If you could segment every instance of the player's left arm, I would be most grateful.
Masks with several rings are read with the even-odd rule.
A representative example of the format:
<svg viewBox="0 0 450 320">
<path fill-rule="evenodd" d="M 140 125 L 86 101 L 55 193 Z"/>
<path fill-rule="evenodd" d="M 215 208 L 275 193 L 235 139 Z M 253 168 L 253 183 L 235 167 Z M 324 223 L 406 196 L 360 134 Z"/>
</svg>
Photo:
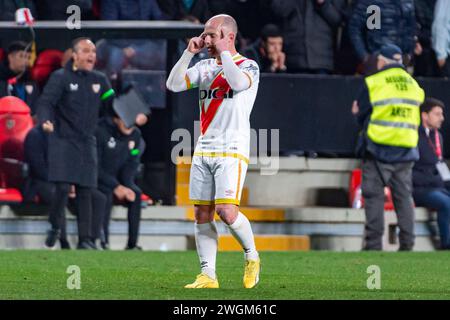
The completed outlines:
<svg viewBox="0 0 450 320">
<path fill-rule="evenodd" d="M 221 59 L 223 67 L 223 71 L 226 79 L 232 90 L 237 91 L 242 91 L 250 88 L 252 84 L 258 81 L 259 77 L 259 68 L 257 64 L 252 60 L 247 60 L 243 62 L 238 66 L 234 62 L 230 52 L 229 51 L 225 51 L 221 53 Z"/>
</svg>

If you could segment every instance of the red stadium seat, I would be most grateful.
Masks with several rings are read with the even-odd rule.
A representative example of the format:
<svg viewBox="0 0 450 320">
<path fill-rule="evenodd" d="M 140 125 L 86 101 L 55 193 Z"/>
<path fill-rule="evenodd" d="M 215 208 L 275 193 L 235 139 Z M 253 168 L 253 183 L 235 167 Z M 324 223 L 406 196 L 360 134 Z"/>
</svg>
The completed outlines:
<svg viewBox="0 0 450 320">
<path fill-rule="evenodd" d="M 361 187 L 362 179 L 362 173 L 361 169 L 354 169 L 351 174 L 349 188 L 349 203 L 352 208 L 364 208 L 364 199 L 362 195 Z M 394 210 L 394 206 L 393 204 L 391 191 L 389 187 L 385 187 L 384 192 L 385 190 L 385 197 L 384 210 Z"/>
<path fill-rule="evenodd" d="M 61 68 L 61 65 L 64 53 L 62 51 L 53 49 L 49 49 L 41 52 L 36 59 L 35 63 L 31 70 L 31 75 L 32 79 L 36 81 L 41 88 L 48 79 L 51 73 L 57 69 Z"/>
<path fill-rule="evenodd" d="M 30 112 L 30 108 L 19 98 L 12 96 L 7 96 L 0 99 L 0 191 L 0 202 L 20 202 L 22 199 L 18 190 L 23 182 L 24 141 L 27 134 L 33 126 L 33 121 Z"/>
<path fill-rule="evenodd" d="M 23 199 L 22 195 L 18 189 L 8 188 L 0 188 L 0 203 L 20 203 L 24 200 Z"/>
</svg>

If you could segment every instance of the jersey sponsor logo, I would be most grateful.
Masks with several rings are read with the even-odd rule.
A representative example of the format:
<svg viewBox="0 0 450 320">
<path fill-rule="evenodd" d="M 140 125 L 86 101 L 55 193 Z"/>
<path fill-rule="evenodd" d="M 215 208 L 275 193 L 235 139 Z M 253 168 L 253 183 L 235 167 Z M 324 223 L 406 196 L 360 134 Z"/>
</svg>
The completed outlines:
<svg viewBox="0 0 450 320">
<path fill-rule="evenodd" d="M 74 83 L 76 84 L 70 83 L 70 91 L 78 91 L 78 84 L 76 83 Z"/>
<path fill-rule="evenodd" d="M 25 89 L 28 94 L 32 94 L 34 90 L 33 86 L 31 85 L 27 85 L 26 84 Z"/>
<path fill-rule="evenodd" d="M 115 141 L 114 137 L 110 137 L 110 138 L 107 144 L 110 149 L 112 149 L 116 147 L 116 139 Z"/>
<path fill-rule="evenodd" d="M 98 93 L 100 91 L 101 85 L 97 83 L 96 84 L 92 84 L 92 89 L 94 93 Z"/>
<path fill-rule="evenodd" d="M 223 76 L 223 72 L 221 72 L 212 82 L 209 89 L 206 93 L 207 98 L 210 90 L 212 98 L 207 107 L 207 110 L 205 107 L 205 99 L 203 99 L 201 106 L 200 125 L 201 123 L 201 135 L 206 134 L 205 133 L 213 119 L 219 108 L 223 102 L 225 98 L 232 98 L 233 94 L 231 88 L 229 84 Z M 242 60 L 235 63 L 239 65 L 246 60 Z M 213 98 L 213 93 L 214 93 L 217 98 Z"/>
<path fill-rule="evenodd" d="M 200 100 L 211 99 L 232 99 L 234 94 L 232 89 L 227 91 L 227 90 L 223 88 L 216 88 L 218 89 L 208 90 L 200 90 L 199 94 Z"/>
</svg>

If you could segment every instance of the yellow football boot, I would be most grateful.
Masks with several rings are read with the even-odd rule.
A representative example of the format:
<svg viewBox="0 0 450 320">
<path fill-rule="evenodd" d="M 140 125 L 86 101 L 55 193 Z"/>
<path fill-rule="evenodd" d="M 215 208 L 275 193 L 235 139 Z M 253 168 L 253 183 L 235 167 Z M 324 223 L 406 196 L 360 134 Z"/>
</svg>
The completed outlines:
<svg viewBox="0 0 450 320">
<path fill-rule="evenodd" d="M 258 257 L 258 260 L 246 260 L 246 262 L 243 280 L 244 288 L 253 288 L 259 281 L 259 276 L 261 268 L 260 260 Z"/>
<path fill-rule="evenodd" d="M 196 280 L 192 283 L 185 286 L 184 288 L 219 288 L 219 284 L 217 279 L 213 279 L 211 278 L 207 275 L 203 273 L 202 273 L 198 275 L 197 274 Z"/>
</svg>

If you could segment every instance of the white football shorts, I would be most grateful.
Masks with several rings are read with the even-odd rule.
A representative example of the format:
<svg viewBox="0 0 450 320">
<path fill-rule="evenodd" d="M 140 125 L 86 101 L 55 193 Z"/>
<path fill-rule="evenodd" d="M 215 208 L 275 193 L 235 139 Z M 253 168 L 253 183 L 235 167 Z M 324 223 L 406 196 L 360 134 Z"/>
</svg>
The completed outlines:
<svg viewBox="0 0 450 320">
<path fill-rule="evenodd" d="M 192 160 L 190 175 L 189 192 L 190 201 L 194 204 L 199 205 L 224 204 L 232 204 L 239 205 L 248 165 L 248 159 L 238 154 L 218 153 L 210 153 L 206 156 L 204 152 L 199 154 L 195 153 Z"/>
</svg>

